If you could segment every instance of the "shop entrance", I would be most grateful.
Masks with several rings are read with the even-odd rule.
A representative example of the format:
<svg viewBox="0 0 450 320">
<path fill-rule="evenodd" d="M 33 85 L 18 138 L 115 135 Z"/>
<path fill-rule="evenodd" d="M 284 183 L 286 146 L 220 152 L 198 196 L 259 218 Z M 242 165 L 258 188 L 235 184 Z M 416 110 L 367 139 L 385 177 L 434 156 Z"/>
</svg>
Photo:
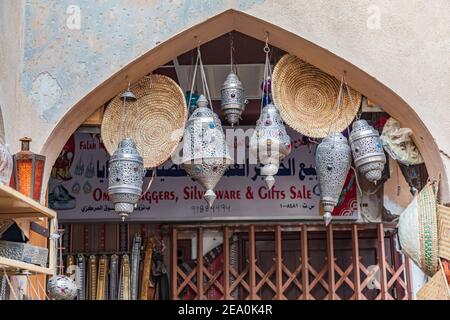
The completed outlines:
<svg viewBox="0 0 450 320">
<path fill-rule="evenodd" d="M 330 226 L 325 229 L 319 226 L 296 225 L 202 226 L 173 226 L 171 236 L 171 291 L 172 299 L 190 299 L 206 300 L 210 299 L 241 300 L 252 299 L 299 300 L 376 300 L 383 299 L 406 300 L 411 298 L 410 272 L 408 259 L 400 255 L 396 249 L 396 235 L 391 231 L 385 232 L 383 224 L 365 226 L 352 224 L 344 226 Z M 204 247 L 208 240 L 205 234 L 212 234 L 216 237 L 222 237 L 224 242 L 207 251 Z M 186 261 L 191 241 L 195 243 L 194 251 L 205 253 L 194 260 Z"/>
</svg>

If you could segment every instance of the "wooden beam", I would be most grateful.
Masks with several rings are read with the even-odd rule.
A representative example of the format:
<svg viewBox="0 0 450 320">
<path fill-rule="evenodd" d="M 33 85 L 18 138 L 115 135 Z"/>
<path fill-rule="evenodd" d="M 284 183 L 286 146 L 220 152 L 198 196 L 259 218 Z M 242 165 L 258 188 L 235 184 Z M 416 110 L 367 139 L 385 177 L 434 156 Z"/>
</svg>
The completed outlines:
<svg viewBox="0 0 450 320">
<path fill-rule="evenodd" d="M 177 259 L 177 229 L 174 225 L 172 228 L 171 243 L 171 255 L 172 259 L 171 266 L 171 284 L 172 300 L 178 300 L 177 287 L 177 270 L 178 266 Z"/>
<path fill-rule="evenodd" d="M 249 291 L 249 299 L 252 300 L 256 300 L 256 294 L 255 290 L 256 286 L 256 272 L 255 268 L 256 264 L 255 249 L 255 232 L 254 225 L 250 225 L 249 228 L 249 241 L 248 245 L 249 257 Z"/>
<path fill-rule="evenodd" d="M 387 290 L 387 281 L 386 270 L 385 249 L 385 245 L 384 238 L 385 234 L 384 231 L 384 227 L 382 223 L 381 223 L 377 225 L 377 231 L 378 253 L 378 260 L 380 275 L 380 283 L 381 289 L 380 287 L 381 292 L 380 292 L 382 300 L 386 300 L 388 295 Z"/>
<path fill-rule="evenodd" d="M 328 299 L 331 300 L 335 300 L 335 268 L 334 263 L 335 263 L 334 259 L 333 226 L 334 225 L 330 223 L 327 227 L 326 231 L 327 235 L 327 248 L 328 270 L 328 292 L 329 290 Z"/>
<path fill-rule="evenodd" d="M 302 224 L 301 229 L 301 252 L 302 274 L 302 280 L 303 300 L 308 300 L 309 298 L 309 274 L 308 251 L 308 241 L 307 226 Z"/>
<path fill-rule="evenodd" d="M 357 224 L 353 224 L 352 227 L 352 241 L 353 263 L 353 271 L 354 277 L 353 281 L 354 285 L 354 300 L 360 300 L 361 298 L 361 289 L 360 268 L 360 264 L 359 247 L 358 228 Z"/>
<path fill-rule="evenodd" d="M 204 295 L 203 276 L 203 267 L 204 269 L 203 260 L 203 228 L 199 227 L 197 231 L 197 299 L 199 300 L 203 300 L 205 299 Z"/>
<path fill-rule="evenodd" d="M 224 300 L 231 300 L 232 298 L 230 292 L 230 252 L 229 229 L 226 225 L 223 229 L 223 255 L 224 259 L 223 264 L 223 272 L 224 292 Z"/>
<path fill-rule="evenodd" d="M 276 299 L 281 301 L 284 297 L 282 289 L 283 285 L 283 281 L 282 277 L 283 273 L 282 266 L 282 238 L 281 227 L 280 225 L 276 225 L 275 232 L 275 251 L 276 259 L 275 257 L 276 267 Z"/>
<path fill-rule="evenodd" d="M 405 254 L 404 258 L 405 270 L 405 274 L 407 290 L 407 294 L 408 300 L 413 300 L 413 295 L 411 281 L 412 281 L 411 272 L 410 259 Z"/>
</svg>

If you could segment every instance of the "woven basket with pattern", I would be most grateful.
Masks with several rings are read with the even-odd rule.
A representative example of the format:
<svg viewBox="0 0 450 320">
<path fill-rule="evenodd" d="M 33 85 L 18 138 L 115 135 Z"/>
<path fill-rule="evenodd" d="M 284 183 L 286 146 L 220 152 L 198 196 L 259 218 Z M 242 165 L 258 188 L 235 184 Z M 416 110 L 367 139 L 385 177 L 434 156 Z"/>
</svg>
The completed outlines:
<svg viewBox="0 0 450 320">
<path fill-rule="evenodd" d="M 439 232 L 438 230 L 439 238 L 439 256 L 448 260 L 450 260 L 450 208 L 442 205 L 438 205 L 438 210 L 437 208 L 438 216 L 438 224 Z"/>
<path fill-rule="evenodd" d="M 399 239 L 403 252 L 412 259 L 421 270 L 429 276 L 433 276 L 437 272 L 439 263 L 438 254 L 438 236 L 437 213 L 437 203 L 436 192 L 432 184 L 428 183 L 413 200 L 400 216 L 399 220 L 398 229 Z"/>
<path fill-rule="evenodd" d="M 133 84 L 130 89 L 137 98 L 137 102 L 126 102 L 124 120 L 123 137 L 119 131 L 122 103 L 118 94 L 108 105 L 105 112 L 101 128 L 102 138 L 107 151 L 111 154 L 115 151 L 120 140 L 125 137 L 132 138 L 136 144 L 139 151 L 144 160 L 144 164 L 146 168 L 156 167 L 166 161 L 176 148 L 183 135 L 187 112 L 186 101 L 182 90 L 175 81 L 164 75 L 153 74 Z"/>
<path fill-rule="evenodd" d="M 442 267 L 431 279 L 431 280 L 426 283 L 417 293 L 417 300 L 450 300 L 450 292 L 449 285 L 445 276 Z"/>
<path fill-rule="evenodd" d="M 318 138 L 322 138 L 328 135 L 332 131 L 340 132 L 347 128 L 355 117 L 359 109 L 362 98 L 361 94 L 352 89 L 348 89 L 352 98 L 350 98 L 345 87 L 342 94 L 343 102 L 339 108 L 336 108 L 336 103 L 338 98 L 340 83 L 336 78 L 305 62 L 293 55 L 287 54 L 281 58 L 275 67 L 272 79 L 272 93 L 275 104 L 277 105 L 284 121 L 295 130 L 309 137 Z"/>
</svg>

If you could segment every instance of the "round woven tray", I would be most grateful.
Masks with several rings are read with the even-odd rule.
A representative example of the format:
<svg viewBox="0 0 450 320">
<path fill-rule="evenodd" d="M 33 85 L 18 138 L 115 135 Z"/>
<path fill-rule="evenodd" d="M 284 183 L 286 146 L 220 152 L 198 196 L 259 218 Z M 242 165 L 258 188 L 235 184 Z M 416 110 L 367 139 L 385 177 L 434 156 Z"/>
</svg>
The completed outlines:
<svg viewBox="0 0 450 320">
<path fill-rule="evenodd" d="M 277 105 L 284 121 L 295 130 L 309 137 L 316 138 L 322 138 L 328 135 L 332 131 L 343 131 L 352 121 L 355 117 L 359 109 L 362 98 L 361 94 L 350 88 L 351 100 L 345 87 L 343 90 L 343 103 L 336 111 L 336 103 L 339 92 L 340 82 L 334 77 L 329 75 L 317 68 L 303 61 L 296 56 L 287 54 L 281 58 L 275 67 L 272 80 L 272 93 L 275 104 Z"/>
<path fill-rule="evenodd" d="M 187 114 L 187 108 L 184 95 L 177 83 L 167 76 L 154 74 L 144 78 L 131 86 L 130 90 L 138 97 L 136 102 L 126 102 L 123 122 L 123 135 L 119 132 L 122 103 L 118 94 L 108 105 L 105 112 L 101 128 L 101 133 L 105 147 L 110 155 L 116 150 L 119 140 L 126 137 L 132 138 L 136 144 L 139 151 L 144 160 L 144 166 L 148 168 L 155 167 L 166 161 L 175 149 L 182 137 Z"/>
</svg>

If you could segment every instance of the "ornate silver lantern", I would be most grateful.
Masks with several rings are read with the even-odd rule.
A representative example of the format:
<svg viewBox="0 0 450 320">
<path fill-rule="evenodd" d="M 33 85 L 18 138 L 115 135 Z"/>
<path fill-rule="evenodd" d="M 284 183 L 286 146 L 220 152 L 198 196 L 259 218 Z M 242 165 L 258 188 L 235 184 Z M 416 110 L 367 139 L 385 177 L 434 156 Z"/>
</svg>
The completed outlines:
<svg viewBox="0 0 450 320">
<path fill-rule="evenodd" d="M 349 139 L 355 164 L 356 169 L 365 176 L 367 180 L 375 183 L 381 179 L 382 174 L 386 160 L 381 141 L 378 131 L 369 125 L 366 120 L 356 120 L 352 126 L 352 131 Z"/>
<path fill-rule="evenodd" d="M 346 138 L 340 133 L 333 133 L 328 136 L 317 146 L 315 160 L 319 180 L 320 196 L 325 213 L 324 218 L 326 225 L 331 221 L 331 214 L 339 199 L 340 194 L 344 185 L 347 175 L 351 165 L 351 151 Z"/>
<path fill-rule="evenodd" d="M 216 196 L 213 189 L 223 175 L 231 160 L 220 121 L 216 114 L 208 107 L 208 102 L 202 94 L 197 101 L 197 107 L 189 118 L 184 132 L 183 159 L 182 163 L 183 167 L 191 177 L 195 179 L 207 190 L 204 197 L 211 208 Z"/>
<path fill-rule="evenodd" d="M 145 173 L 145 169 L 143 164 L 143 160 L 138 151 L 134 142 L 131 139 L 127 138 L 119 142 L 118 148 L 112 156 L 109 162 L 109 178 L 108 193 L 112 202 L 114 203 L 115 211 L 121 216 L 123 220 L 131 213 L 141 196 L 143 180 Z"/>
<path fill-rule="evenodd" d="M 274 104 L 270 103 L 263 108 L 259 119 L 257 122 L 255 130 L 250 140 L 249 148 L 252 153 L 258 159 L 260 163 L 264 165 L 261 169 L 261 174 L 265 176 L 265 181 L 270 190 L 275 182 L 274 176 L 278 172 L 279 164 L 291 151 L 291 145 L 290 138 L 287 133 L 280 114 L 279 111 Z"/>
<path fill-rule="evenodd" d="M 77 287 L 75 281 L 69 277 L 65 275 L 53 275 L 48 281 L 47 285 L 48 297 L 54 300 L 74 300 L 77 295 Z"/>
<path fill-rule="evenodd" d="M 221 108 L 224 113 L 226 119 L 229 124 L 233 126 L 239 122 L 241 115 L 245 108 L 245 104 L 244 91 L 242 83 L 237 76 L 232 70 L 228 75 L 221 89 Z"/>
</svg>

